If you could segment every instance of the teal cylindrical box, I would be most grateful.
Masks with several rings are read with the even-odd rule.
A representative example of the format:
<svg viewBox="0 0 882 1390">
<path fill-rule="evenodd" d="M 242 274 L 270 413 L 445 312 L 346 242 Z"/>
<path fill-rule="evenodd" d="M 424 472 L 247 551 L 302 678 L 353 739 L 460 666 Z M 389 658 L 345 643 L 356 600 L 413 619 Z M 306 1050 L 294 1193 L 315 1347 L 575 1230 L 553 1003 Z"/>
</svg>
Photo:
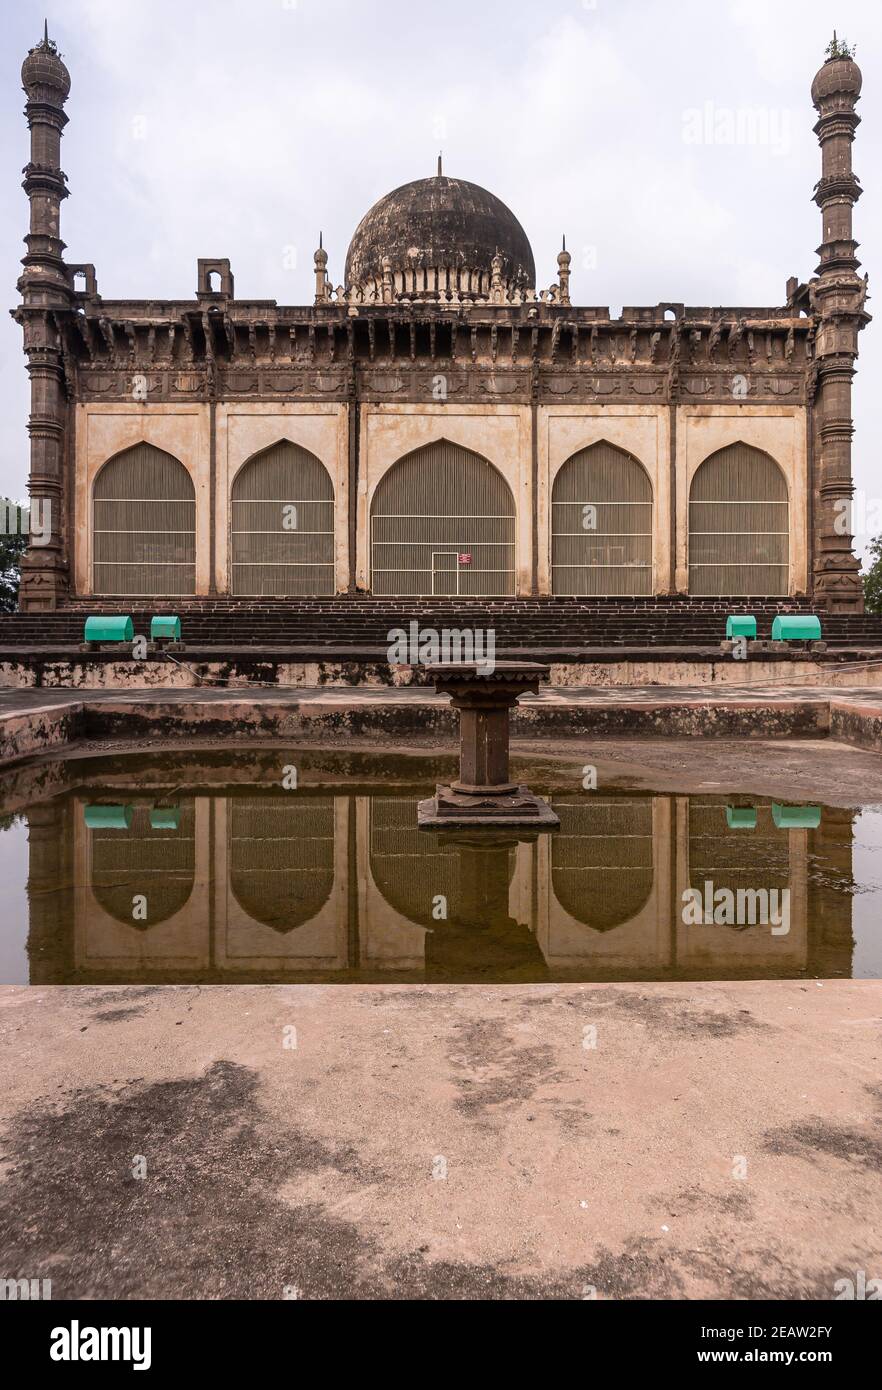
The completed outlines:
<svg viewBox="0 0 882 1390">
<path fill-rule="evenodd" d="M 90 829 L 130 829 L 133 817 L 133 807 L 129 805 L 114 805 L 92 804 L 85 806 L 84 811 L 85 824 Z"/>
<path fill-rule="evenodd" d="M 86 618 L 84 633 L 84 640 L 88 642 L 132 642 L 134 635 L 132 616 L 117 615 L 91 615 Z"/>
</svg>

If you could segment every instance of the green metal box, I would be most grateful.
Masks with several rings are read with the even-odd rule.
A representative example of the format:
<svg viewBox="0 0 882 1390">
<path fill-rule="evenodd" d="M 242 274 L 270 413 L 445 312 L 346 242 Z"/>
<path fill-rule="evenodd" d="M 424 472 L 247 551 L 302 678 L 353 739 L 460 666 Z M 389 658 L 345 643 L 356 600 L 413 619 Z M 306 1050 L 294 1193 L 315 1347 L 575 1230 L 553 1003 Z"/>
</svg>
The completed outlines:
<svg viewBox="0 0 882 1390">
<path fill-rule="evenodd" d="M 757 635 L 757 622 L 755 616 L 746 614 L 727 615 L 726 626 L 726 639 L 741 637 L 756 639 Z"/>
<path fill-rule="evenodd" d="M 150 826 L 152 830 L 178 830 L 180 825 L 180 806 L 154 806 L 150 812 Z"/>
<path fill-rule="evenodd" d="M 132 642 L 134 635 L 132 616 L 113 615 L 91 615 L 86 618 L 84 633 L 84 641 L 89 642 Z"/>
<path fill-rule="evenodd" d="M 128 830 L 131 826 L 133 815 L 133 807 L 129 805 L 117 805 L 93 804 L 85 806 L 84 811 L 85 824 L 90 829 L 119 829 Z"/>
<path fill-rule="evenodd" d="M 806 828 L 815 829 L 819 827 L 821 822 L 821 806 L 785 806 L 774 802 L 772 808 L 773 822 L 778 829 Z"/>
<path fill-rule="evenodd" d="M 726 806 L 726 815 L 727 827 L 731 829 L 741 828 L 748 829 L 755 829 L 757 824 L 757 811 L 755 807 L 732 806 Z"/>
<path fill-rule="evenodd" d="M 179 616 L 171 615 L 154 615 L 151 620 L 150 636 L 152 640 L 162 639 L 180 642 L 181 638 L 181 621 Z"/>
<path fill-rule="evenodd" d="M 819 640 L 821 636 L 821 626 L 819 618 L 813 614 L 805 615 L 779 615 L 774 618 L 772 629 L 772 640 Z"/>
</svg>

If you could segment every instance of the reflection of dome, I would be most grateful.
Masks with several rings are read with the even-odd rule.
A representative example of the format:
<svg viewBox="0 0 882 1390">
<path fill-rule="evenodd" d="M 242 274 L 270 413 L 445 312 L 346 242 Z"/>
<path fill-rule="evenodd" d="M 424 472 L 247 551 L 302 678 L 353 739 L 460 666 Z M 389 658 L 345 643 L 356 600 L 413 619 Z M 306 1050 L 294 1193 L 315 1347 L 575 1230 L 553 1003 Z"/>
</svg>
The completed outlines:
<svg viewBox="0 0 882 1390">
<path fill-rule="evenodd" d="M 43 40 L 31 49 L 24 61 L 21 72 L 22 83 L 29 96 L 33 96 L 39 99 L 39 91 L 35 92 L 31 89 L 50 88 L 62 93 L 62 100 L 69 94 L 71 83 L 68 71 L 58 52 L 54 43 L 45 35 Z"/>
<path fill-rule="evenodd" d="M 471 273 L 474 292 L 483 294 L 489 290 L 494 258 L 498 252 L 502 279 L 507 286 L 535 287 L 535 265 L 529 242 L 517 218 L 495 195 L 472 183 L 440 174 L 403 185 L 383 197 L 368 211 L 356 230 L 348 249 L 345 272 L 346 286 L 368 288 L 381 284 L 385 260 L 393 273 L 414 270 L 441 271 L 443 288 L 454 288 L 456 274 Z"/>
</svg>

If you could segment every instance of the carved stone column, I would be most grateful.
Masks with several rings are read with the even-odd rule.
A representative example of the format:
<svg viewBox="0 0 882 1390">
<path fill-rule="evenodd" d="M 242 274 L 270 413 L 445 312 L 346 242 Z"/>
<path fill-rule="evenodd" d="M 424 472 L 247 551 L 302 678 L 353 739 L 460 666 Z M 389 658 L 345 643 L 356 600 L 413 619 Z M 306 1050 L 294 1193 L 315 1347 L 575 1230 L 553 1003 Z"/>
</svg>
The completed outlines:
<svg viewBox="0 0 882 1390">
<path fill-rule="evenodd" d="M 549 677 L 549 667 L 533 663 L 499 662 L 489 672 L 479 663 L 451 663 L 427 667 L 439 693 L 449 694 L 460 715 L 460 778 L 450 785 L 438 784 L 435 796 L 419 804 L 418 818 L 421 828 L 441 828 L 452 825 L 531 825 L 547 829 L 559 826 L 559 819 L 548 803 L 525 787 L 509 781 L 509 715 L 521 694 L 538 691 L 540 681 Z"/>
<path fill-rule="evenodd" d="M 834 41 L 831 55 L 815 77 L 811 97 L 820 117 L 815 128 L 822 150 L 822 175 L 813 195 L 822 213 L 822 241 L 817 276 L 810 284 L 811 306 L 817 318 L 814 477 L 815 496 L 814 593 L 832 612 L 863 612 L 863 596 L 858 560 L 853 553 L 851 442 L 853 433 L 851 397 L 858 332 L 869 319 L 864 309 L 866 282 L 857 276 L 856 247 L 852 232 L 852 210 L 862 190 L 852 170 L 852 142 L 860 119 L 853 110 L 860 94 L 862 78 L 858 67 Z"/>
<path fill-rule="evenodd" d="M 23 611 L 53 610 L 69 590 L 69 563 L 66 539 L 66 430 L 68 411 L 62 342 L 63 316 L 74 302 L 72 279 L 63 260 L 65 245 L 60 236 L 60 204 L 67 195 L 66 177 L 60 167 L 60 139 L 67 120 L 63 107 L 70 90 L 70 78 L 53 42 L 46 37 L 28 53 L 22 68 L 22 82 L 27 97 L 26 112 L 31 134 L 31 151 L 23 184 L 30 202 L 30 229 L 25 241 L 24 271 L 17 284 L 23 300 L 14 315 L 22 327 L 31 386 L 29 488 L 32 512 L 32 540 L 23 559 L 20 604 Z"/>
</svg>

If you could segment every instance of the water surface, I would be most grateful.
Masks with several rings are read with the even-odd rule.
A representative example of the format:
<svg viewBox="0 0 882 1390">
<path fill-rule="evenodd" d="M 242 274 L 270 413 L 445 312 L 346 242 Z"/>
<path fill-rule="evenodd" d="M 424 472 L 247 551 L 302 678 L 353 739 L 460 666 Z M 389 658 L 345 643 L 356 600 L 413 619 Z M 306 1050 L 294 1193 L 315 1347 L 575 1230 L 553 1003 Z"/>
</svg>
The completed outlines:
<svg viewBox="0 0 882 1390">
<path fill-rule="evenodd" d="M 561 830 L 521 839 L 514 833 L 431 833 L 416 829 L 416 804 L 450 768 L 448 759 L 405 767 L 366 757 L 324 760 L 293 752 L 231 757 L 220 752 L 200 756 L 76 760 L 4 780 L 0 849 L 5 901 L 0 932 L 1 983 L 458 982 L 649 980 L 881 976 L 882 963 L 882 810 L 789 805 L 749 796 L 586 790 L 559 772 L 531 784 L 553 802 Z"/>
</svg>

